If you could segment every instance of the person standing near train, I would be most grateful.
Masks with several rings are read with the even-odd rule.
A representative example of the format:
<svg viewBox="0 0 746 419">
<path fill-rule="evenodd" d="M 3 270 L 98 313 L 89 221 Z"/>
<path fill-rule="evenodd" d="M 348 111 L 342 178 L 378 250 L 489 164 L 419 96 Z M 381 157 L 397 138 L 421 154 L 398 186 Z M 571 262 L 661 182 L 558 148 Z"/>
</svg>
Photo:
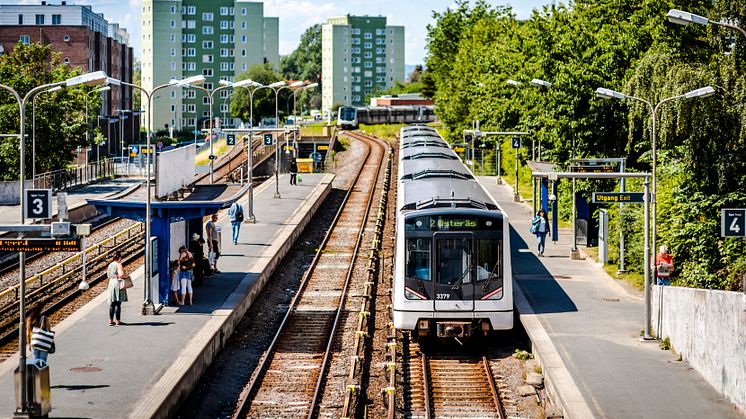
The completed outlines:
<svg viewBox="0 0 746 419">
<path fill-rule="evenodd" d="M 545 248 L 546 238 L 550 231 L 550 225 L 545 211 L 542 209 L 538 211 L 536 216 L 532 219 L 531 224 L 530 232 L 537 236 L 538 249 L 537 249 L 539 258 L 543 256 Z"/>
</svg>

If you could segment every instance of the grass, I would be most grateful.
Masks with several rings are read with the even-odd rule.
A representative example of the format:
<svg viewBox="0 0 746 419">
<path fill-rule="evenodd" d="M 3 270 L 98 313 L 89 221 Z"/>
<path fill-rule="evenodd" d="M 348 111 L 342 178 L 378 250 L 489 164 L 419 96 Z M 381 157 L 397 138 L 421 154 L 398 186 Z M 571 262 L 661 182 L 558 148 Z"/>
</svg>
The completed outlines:
<svg viewBox="0 0 746 419">
<path fill-rule="evenodd" d="M 622 280 L 626 282 L 638 290 L 643 290 L 644 286 L 643 275 L 640 273 L 628 271 L 629 272 L 618 273 L 618 265 L 611 263 L 606 263 L 603 268 L 613 279 Z"/>
<path fill-rule="evenodd" d="M 305 125 L 301 126 L 300 130 L 302 136 L 323 136 L 323 131 L 324 123 L 319 123 L 317 124 L 313 124 Z"/>
<path fill-rule="evenodd" d="M 372 135 L 391 140 L 395 139 L 401 128 L 405 126 L 405 124 L 393 124 L 371 125 L 360 124 L 359 129 L 362 131 Z"/>
<path fill-rule="evenodd" d="M 219 139 L 214 142 L 213 147 L 213 153 L 217 156 L 221 155 L 228 151 L 229 148 L 226 143 L 226 139 Z M 209 164 L 209 158 L 210 152 L 209 148 L 207 148 L 200 152 L 195 158 L 196 165 L 203 166 Z"/>
</svg>

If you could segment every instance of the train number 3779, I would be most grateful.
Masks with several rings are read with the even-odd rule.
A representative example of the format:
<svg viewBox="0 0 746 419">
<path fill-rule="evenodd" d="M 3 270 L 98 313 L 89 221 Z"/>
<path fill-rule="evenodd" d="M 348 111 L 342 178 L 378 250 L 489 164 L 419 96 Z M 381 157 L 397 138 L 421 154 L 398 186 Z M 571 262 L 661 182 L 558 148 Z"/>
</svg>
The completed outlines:
<svg viewBox="0 0 746 419">
<path fill-rule="evenodd" d="M 437 293 L 436 295 L 436 299 L 441 300 L 450 299 L 450 294 L 446 293 Z"/>
</svg>

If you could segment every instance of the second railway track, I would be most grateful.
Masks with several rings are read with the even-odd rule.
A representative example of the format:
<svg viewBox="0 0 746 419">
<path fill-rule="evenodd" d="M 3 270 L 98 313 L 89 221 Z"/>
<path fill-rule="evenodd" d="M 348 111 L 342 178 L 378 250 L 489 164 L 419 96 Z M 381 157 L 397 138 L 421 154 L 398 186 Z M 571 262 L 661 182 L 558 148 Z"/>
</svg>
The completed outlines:
<svg viewBox="0 0 746 419">
<path fill-rule="evenodd" d="M 386 149 L 381 142 L 356 135 L 368 148 L 364 162 L 361 166 L 355 180 L 309 268 L 304 275 L 298 292 L 291 302 L 286 315 L 269 347 L 243 392 L 233 417 L 264 417 L 277 418 L 314 416 L 317 409 L 317 403 L 323 389 L 323 381 L 333 340 L 343 307 L 353 270 L 379 178 L 381 174 Z"/>
</svg>

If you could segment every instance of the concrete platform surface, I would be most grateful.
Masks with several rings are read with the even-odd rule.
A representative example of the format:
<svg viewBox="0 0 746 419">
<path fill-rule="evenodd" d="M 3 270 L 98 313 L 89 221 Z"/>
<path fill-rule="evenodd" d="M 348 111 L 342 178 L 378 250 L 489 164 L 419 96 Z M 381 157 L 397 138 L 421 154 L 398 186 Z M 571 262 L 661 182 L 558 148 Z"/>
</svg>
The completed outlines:
<svg viewBox="0 0 746 419">
<path fill-rule="evenodd" d="M 513 202 L 513 190 L 507 185 L 497 185 L 495 177 L 480 177 L 479 181 L 510 216 L 512 228 L 511 234 L 513 272 L 516 283 L 515 301 L 521 319 L 534 345 L 534 350 L 546 376 L 547 387 L 563 408 L 567 418 L 739 418 L 743 417 L 698 374 L 678 359 L 678 355 L 660 349 L 658 341 L 640 342 L 639 337 L 644 325 L 645 306 L 641 296 L 627 291 L 593 263 L 583 260 L 570 260 L 572 234 L 569 229 L 560 231 L 560 240 L 554 244 L 548 236 L 545 257 L 537 257 L 536 236 L 529 233 L 531 210 L 527 205 Z"/>
<path fill-rule="evenodd" d="M 220 213 L 219 223 L 223 229 L 223 253 L 217 265 L 222 272 L 206 279 L 204 286 L 194 289 L 194 306 L 166 307 L 156 316 L 140 316 L 143 298 L 142 268 L 132 275 L 136 286 L 129 291 L 129 302 L 123 304 L 122 327 L 108 326 L 108 305 L 104 293 L 55 327 L 57 352 L 49 357 L 52 391 L 52 411 L 50 417 L 133 418 L 166 417 L 173 413 L 181 398 L 185 397 L 218 352 L 282 258 L 287 252 L 331 189 L 332 174 L 304 175 L 302 184 L 291 187 L 286 174 L 280 177 L 282 199 L 273 199 L 275 190 L 273 179 L 258 187 L 255 194 L 256 224 L 243 224 L 238 244 L 234 247 L 230 241 L 230 227 L 226 210 Z M 10 417 L 15 409 L 12 370 L 18 365 L 17 356 L 0 364 L 0 417 Z"/>
<path fill-rule="evenodd" d="M 109 197 L 123 192 L 137 185 L 141 184 L 143 180 L 130 179 L 126 178 L 104 180 L 77 188 L 67 193 L 67 205 L 69 210 L 86 204 L 86 199 Z M 16 224 L 20 222 L 20 205 L 0 205 L 0 224 Z M 57 201 L 57 197 L 55 194 L 52 199 L 52 215 L 58 214 Z"/>
</svg>

